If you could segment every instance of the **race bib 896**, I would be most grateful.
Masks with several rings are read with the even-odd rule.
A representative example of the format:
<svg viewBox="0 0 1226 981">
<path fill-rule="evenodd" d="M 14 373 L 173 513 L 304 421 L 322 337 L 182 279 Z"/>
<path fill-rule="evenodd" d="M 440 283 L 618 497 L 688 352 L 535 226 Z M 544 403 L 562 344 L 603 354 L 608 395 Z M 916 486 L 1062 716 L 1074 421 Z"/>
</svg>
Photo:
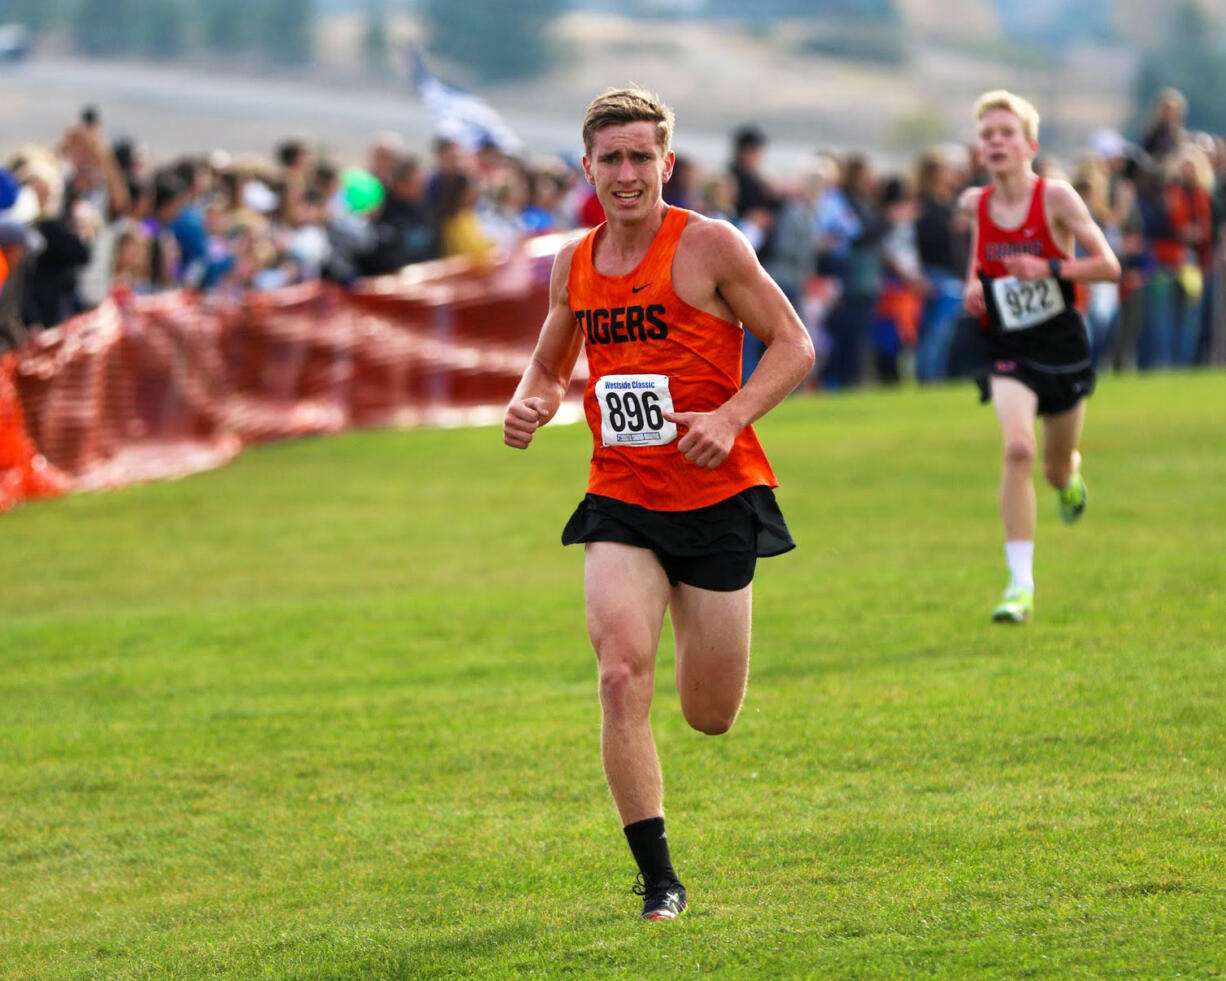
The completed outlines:
<svg viewBox="0 0 1226 981">
<path fill-rule="evenodd" d="M 607 375 L 599 379 L 595 387 L 595 394 L 602 414 L 602 445 L 630 447 L 666 445 L 677 437 L 676 425 L 664 419 L 664 413 L 674 410 L 667 375 L 637 374 L 633 375 Z"/>
<path fill-rule="evenodd" d="M 1063 293 L 1056 278 L 1050 276 L 1031 280 L 1019 280 L 1015 277 L 1003 277 L 992 280 L 992 288 L 1003 329 L 1011 331 L 1028 329 L 1048 320 L 1066 309 Z"/>
</svg>

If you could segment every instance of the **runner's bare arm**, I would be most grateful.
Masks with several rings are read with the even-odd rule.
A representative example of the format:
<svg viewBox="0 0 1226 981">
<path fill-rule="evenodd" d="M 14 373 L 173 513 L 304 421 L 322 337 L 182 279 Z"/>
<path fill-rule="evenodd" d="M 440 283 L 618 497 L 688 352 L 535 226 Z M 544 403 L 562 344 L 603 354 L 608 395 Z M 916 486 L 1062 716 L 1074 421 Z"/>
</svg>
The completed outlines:
<svg viewBox="0 0 1226 981">
<path fill-rule="evenodd" d="M 981 318 L 986 312 L 982 284 L 978 277 L 977 257 L 978 253 L 978 206 L 982 188 L 972 187 L 962 192 L 957 203 L 957 213 L 959 220 L 972 230 L 972 236 L 968 269 L 964 284 L 963 305 L 970 314 Z"/>
<path fill-rule="evenodd" d="M 574 245 L 567 245 L 555 257 L 550 282 L 550 305 L 531 360 L 521 379 L 504 415 L 504 443 L 514 448 L 526 449 L 532 440 L 536 430 L 554 416 L 566 393 L 582 342 L 582 335 L 577 329 L 572 312 L 568 304 L 567 287 Z"/>
<path fill-rule="evenodd" d="M 1056 241 L 1064 247 L 1068 242 L 1062 241 L 1069 233 L 1087 255 L 1080 257 L 1060 260 L 1060 276 L 1065 279 L 1084 281 L 1118 281 L 1122 272 L 1119 262 L 1101 230 L 1091 215 L 1084 201 L 1066 181 L 1050 180 L 1046 184 L 1045 205 L 1050 224 L 1057 235 L 1064 232 Z M 1010 273 L 1023 279 L 1038 278 L 1051 274 L 1049 260 L 1028 256 L 1020 256 L 1005 262 Z"/>
<path fill-rule="evenodd" d="M 1054 199 L 1056 220 L 1069 230 L 1086 255 L 1082 258 L 1063 260 L 1060 273 L 1065 278 L 1089 281 L 1119 281 L 1122 273 L 1119 261 L 1101 229 L 1090 213 L 1086 204 L 1071 185 L 1063 181 L 1054 181 L 1049 188 L 1049 200 Z"/>
<path fill-rule="evenodd" d="M 808 333 L 785 295 L 766 273 L 745 236 L 725 221 L 707 221 L 695 226 L 691 244 L 696 251 L 693 258 L 709 271 L 713 289 L 726 303 L 733 316 L 766 345 L 766 351 L 746 385 L 717 410 L 705 413 L 672 412 L 667 418 L 687 428 L 677 447 L 695 465 L 715 468 L 725 460 L 739 432 L 769 411 L 798 386 L 814 364 L 814 349 Z"/>
</svg>

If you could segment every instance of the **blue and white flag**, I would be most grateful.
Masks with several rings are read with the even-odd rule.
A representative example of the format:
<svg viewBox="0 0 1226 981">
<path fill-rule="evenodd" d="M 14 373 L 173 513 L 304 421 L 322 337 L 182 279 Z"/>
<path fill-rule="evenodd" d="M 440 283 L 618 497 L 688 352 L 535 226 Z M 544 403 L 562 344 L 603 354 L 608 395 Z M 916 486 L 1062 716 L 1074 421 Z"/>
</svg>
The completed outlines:
<svg viewBox="0 0 1226 981">
<path fill-rule="evenodd" d="M 420 51 L 414 46 L 410 46 L 408 53 L 413 80 L 418 94 L 433 120 L 437 135 L 451 139 L 469 150 L 475 150 L 484 143 L 492 143 L 505 153 L 514 154 L 523 149 L 524 143 L 507 125 L 498 112 L 481 99 L 469 93 L 441 82 L 426 66 Z"/>
</svg>

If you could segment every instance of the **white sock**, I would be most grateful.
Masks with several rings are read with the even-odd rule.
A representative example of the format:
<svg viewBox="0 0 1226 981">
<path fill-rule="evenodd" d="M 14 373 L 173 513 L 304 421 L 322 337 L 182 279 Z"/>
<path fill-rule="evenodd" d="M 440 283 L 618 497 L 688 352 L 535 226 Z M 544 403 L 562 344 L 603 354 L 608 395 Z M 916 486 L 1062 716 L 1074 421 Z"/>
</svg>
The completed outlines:
<svg viewBox="0 0 1226 981">
<path fill-rule="evenodd" d="M 1034 592 L 1033 568 L 1034 545 L 1033 541 L 1006 541 L 1005 546 L 1006 560 L 1011 573 L 1013 585 Z"/>
</svg>

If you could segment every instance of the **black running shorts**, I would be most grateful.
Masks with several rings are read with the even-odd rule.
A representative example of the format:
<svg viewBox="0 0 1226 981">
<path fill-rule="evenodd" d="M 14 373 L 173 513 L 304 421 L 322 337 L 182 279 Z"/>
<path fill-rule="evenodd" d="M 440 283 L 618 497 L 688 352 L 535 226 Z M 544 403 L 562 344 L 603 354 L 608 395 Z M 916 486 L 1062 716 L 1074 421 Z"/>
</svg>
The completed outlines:
<svg viewBox="0 0 1226 981">
<path fill-rule="evenodd" d="M 795 545 L 771 488 L 757 485 L 712 506 L 686 511 L 657 511 L 599 495 L 587 494 L 568 521 L 561 536 L 563 545 L 601 541 L 616 542 L 651 550 L 658 558 L 672 585 L 683 583 L 706 590 L 733 592 L 752 582 L 758 557 L 768 557 L 791 550 Z"/>
<path fill-rule="evenodd" d="M 990 376 L 1012 377 L 1032 390 L 1038 396 L 1038 415 L 1056 415 L 1072 409 L 1082 399 L 1092 394 L 1096 382 L 1087 330 L 1080 314 L 1070 309 L 1036 327 L 1025 331 L 1005 332 L 989 327 L 985 339 L 985 364 L 976 378 L 982 402 L 990 401 Z"/>
<path fill-rule="evenodd" d="M 1090 361 L 1068 366 L 1045 366 L 1021 357 L 998 358 L 988 363 L 986 375 L 978 377 L 982 401 L 986 402 L 991 400 L 990 376 L 1008 377 L 1019 381 L 1035 393 L 1038 400 L 1037 414 L 1041 416 L 1059 414 L 1074 408 L 1080 400 L 1093 394 L 1096 382 L 1095 372 Z"/>
</svg>

